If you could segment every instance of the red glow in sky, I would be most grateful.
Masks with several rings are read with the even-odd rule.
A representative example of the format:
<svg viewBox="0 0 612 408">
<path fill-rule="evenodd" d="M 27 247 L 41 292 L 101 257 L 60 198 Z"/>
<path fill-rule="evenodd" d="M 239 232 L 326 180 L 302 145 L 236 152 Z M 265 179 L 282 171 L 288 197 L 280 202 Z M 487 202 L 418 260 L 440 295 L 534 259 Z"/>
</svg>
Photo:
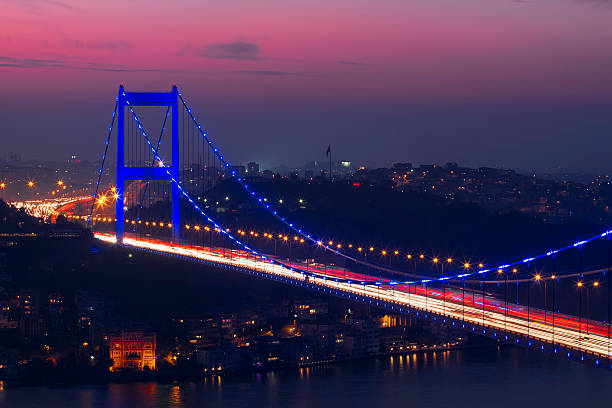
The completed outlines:
<svg viewBox="0 0 612 408">
<path fill-rule="evenodd" d="M 367 113 L 378 109 L 394 117 L 371 117 L 372 123 L 396 121 L 382 128 L 389 138 L 395 137 L 405 106 L 441 106 L 471 104 L 511 103 L 516 105 L 543 104 L 596 104 L 612 102 L 612 7 L 604 1 L 556 0 L 513 1 L 507 0 L 447 0 L 331 1 L 231 0 L 213 3 L 194 0 L 160 1 L 0 0 L 0 78 L 4 101 L 27 101 L 36 111 L 49 110 L 40 119 L 63 135 L 75 127 L 81 132 L 94 132 L 104 121 L 100 108 L 111 105 L 117 85 L 124 80 L 128 89 L 168 89 L 174 81 L 207 113 L 210 120 L 219 119 L 219 129 L 232 136 L 243 128 L 232 128 L 217 110 L 248 118 L 268 114 L 268 122 L 277 121 L 279 115 L 313 123 L 312 115 L 333 111 L 342 116 L 355 109 Z M 331 130 L 326 119 L 322 128 L 309 128 L 308 135 L 324 135 L 315 147 L 303 146 L 314 152 L 329 141 L 344 142 L 337 134 L 357 131 L 336 123 Z M 78 102 L 83 121 L 71 127 L 53 117 Z M 19 126 L 13 122 L 10 132 L 24 132 L 33 137 L 41 129 L 31 124 Z M 367 146 L 362 150 L 347 147 L 347 156 L 366 160 Z M 97 150 L 71 136 L 78 150 L 91 154 Z M 275 122 L 276 141 L 290 133 Z M 16 152 L 32 144 L 23 139 L 11 146 Z M 20 119 L 16 108 L 10 105 L 7 121 Z M 419 127 L 420 134 L 439 130 Z M 458 159 L 472 160 L 471 155 L 462 153 Z M 287 155 L 285 147 L 276 156 Z M 390 149 L 397 143 L 389 139 Z"/>
</svg>

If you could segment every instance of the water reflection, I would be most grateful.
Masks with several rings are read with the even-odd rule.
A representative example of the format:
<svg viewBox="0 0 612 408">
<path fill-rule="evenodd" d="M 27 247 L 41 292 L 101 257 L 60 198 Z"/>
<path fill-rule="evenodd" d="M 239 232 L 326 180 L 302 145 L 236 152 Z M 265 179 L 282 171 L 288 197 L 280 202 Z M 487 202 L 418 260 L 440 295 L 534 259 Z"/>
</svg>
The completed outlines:
<svg viewBox="0 0 612 408">
<path fill-rule="evenodd" d="M 168 383 L 138 383 L 91 386 L 12 388 L 0 392 L 0 405 L 9 407 L 96 408 L 169 407 L 223 407 L 230 406 L 247 407 L 260 406 L 317 408 L 347 406 L 354 408 L 375 406 L 379 408 L 397 405 L 471 407 L 480 406 L 483 400 L 494 402 L 497 407 L 516 407 L 516 405 L 545 406 L 556 404 L 561 406 L 599 404 L 612 398 L 612 372 L 594 368 L 561 359 L 556 360 L 544 354 L 509 348 L 489 348 L 458 351 L 441 351 L 390 356 L 316 367 L 306 367 L 239 376 L 209 377 L 200 380 Z M 0 391 L 7 386 L 0 382 Z"/>
<path fill-rule="evenodd" d="M 169 405 L 175 407 L 181 407 L 183 402 L 181 396 L 180 386 L 176 385 L 172 387 L 171 388 Z"/>
</svg>

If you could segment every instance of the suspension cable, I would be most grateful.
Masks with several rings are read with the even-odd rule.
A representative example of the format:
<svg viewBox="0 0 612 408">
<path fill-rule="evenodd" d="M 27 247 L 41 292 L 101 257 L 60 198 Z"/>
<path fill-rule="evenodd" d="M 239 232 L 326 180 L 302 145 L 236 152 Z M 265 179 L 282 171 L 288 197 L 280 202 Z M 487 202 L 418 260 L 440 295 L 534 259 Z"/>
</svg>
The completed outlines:
<svg viewBox="0 0 612 408">
<path fill-rule="evenodd" d="M 95 189 L 92 200 L 92 203 L 87 221 L 87 226 L 90 226 L 92 216 L 94 208 L 103 171 L 106 156 L 108 151 L 110 139 L 112 134 L 112 130 L 114 126 L 115 118 L 117 113 L 118 107 L 118 98 L 117 96 L 115 106 L 112 115 L 111 125 L 109 127 L 108 135 L 105 144 L 105 149 L 103 154 L 102 159 L 101 165 L 98 171 L 98 176 Z"/>
<path fill-rule="evenodd" d="M 459 279 L 469 276 L 481 275 L 514 266 L 531 262 L 535 260 L 550 256 L 573 248 L 580 247 L 595 240 L 612 234 L 612 230 L 607 230 L 602 233 L 560 248 L 543 253 L 521 260 L 491 268 L 457 274 L 450 276 L 445 276 L 434 278 L 424 278 L 417 275 L 421 279 L 414 281 L 406 281 L 405 284 L 437 282 L 442 282 L 446 280 Z M 317 240 L 278 214 L 278 211 L 275 209 L 246 184 L 242 177 L 237 177 L 233 169 L 230 173 L 249 194 L 253 200 L 254 200 L 288 227 L 295 232 L 315 244 L 337 255 L 363 265 L 373 267 L 389 273 L 399 274 L 399 272 L 392 269 L 368 263 L 338 251 L 324 244 L 323 240 Z M 198 122 L 183 98 L 180 91 L 178 95 L 188 114 L 198 129 L 201 135 L 209 145 L 214 153 L 228 170 L 230 166 L 209 138 L 207 133 Z"/>
</svg>

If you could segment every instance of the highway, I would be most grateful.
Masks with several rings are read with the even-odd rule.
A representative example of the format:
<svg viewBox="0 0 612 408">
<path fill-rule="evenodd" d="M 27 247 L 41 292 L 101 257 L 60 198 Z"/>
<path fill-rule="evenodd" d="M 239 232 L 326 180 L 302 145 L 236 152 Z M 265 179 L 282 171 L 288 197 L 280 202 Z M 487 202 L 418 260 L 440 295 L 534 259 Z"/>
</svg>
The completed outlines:
<svg viewBox="0 0 612 408">
<path fill-rule="evenodd" d="M 491 296 L 471 291 L 463 293 L 460 289 L 448 287 L 443 291 L 439 288 L 428 288 L 418 285 L 393 284 L 380 278 L 357 274 L 335 266 L 325 266 L 314 264 L 289 264 L 283 261 L 285 266 L 257 258 L 244 251 L 191 246 L 126 236 L 122 245 L 139 248 L 249 269 L 301 282 L 316 284 L 326 288 L 395 305 L 399 308 L 405 307 L 461 321 L 468 329 L 471 325 L 474 330 L 490 334 L 494 332 L 499 339 L 518 335 L 571 349 L 578 353 L 587 353 L 606 358 L 610 358 L 611 345 L 608 324 L 557 313 L 549 311 L 512 304 L 505 308 L 505 302 Z M 307 277 L 300 272 L 292 271 L 291 266 L 329 277 L 330 279 Z M 95 238 L 105 242 L 115 243 L 114 234 L 94 233 Z M 378 280 L 382 285 L 363 285 L 358 282 Z M 338 282 L 333 278 L 346 278 L 356 282 Z"/>
</svg>

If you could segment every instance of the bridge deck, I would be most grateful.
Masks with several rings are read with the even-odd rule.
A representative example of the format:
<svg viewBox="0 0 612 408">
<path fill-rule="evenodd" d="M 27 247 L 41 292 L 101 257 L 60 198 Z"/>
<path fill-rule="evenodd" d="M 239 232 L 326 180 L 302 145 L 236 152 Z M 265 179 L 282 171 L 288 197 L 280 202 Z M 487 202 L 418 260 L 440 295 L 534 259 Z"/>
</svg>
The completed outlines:
<svg viewBox="0 0 612 408">
<path fill-rule="evenodd" d="M 543 310 L 512 304 L 506 309 L 504 302 L 492 297 L 472 294 L 464 297 L 461 290 L 449 288 L 443 293 L 440 289 L 426 288 L 422 286 L 390 285 L 388 281 L 380 280 L 384 284 L 376 286 L 362 285 L 358 281 L 379 279 L 354 273 L 338 267 L 324 267 L 316 265 L 287 264 L 283 266 L 258 259 L 242 251 L 182 245 L 158 240 L 147 240 L 128 236 L 124 238 L 123 245 L 131 247 L 155 251 L 160 253 L 187 257 L 197 260 L 256 271 L 281 278 L 288 283 L 306 283 L 325 288 L 330 291 L 340 292 L 390 304 L 393 310 L 404 311 L 414 309 L 460 322 L 464 325 L 477 325 L 484 331 L 493 331 L 496 338 L 508 340 L 508 335 L 516 335 L 550 344 L 580 353 L 587 353 L 597 357 L 610 358 L 611 343 L 607 324 Z M 310 278 L 299 272 L 289 270 L 290 266 L 326 275 L 330 279 L 318 278 Z M 115 237 L 111 234 L 95 233 L 95 238 L 106 242 L 115 243 Z M 337 282 L 334 278 L 348 278 L 358 283 Z"/>
</svg>

